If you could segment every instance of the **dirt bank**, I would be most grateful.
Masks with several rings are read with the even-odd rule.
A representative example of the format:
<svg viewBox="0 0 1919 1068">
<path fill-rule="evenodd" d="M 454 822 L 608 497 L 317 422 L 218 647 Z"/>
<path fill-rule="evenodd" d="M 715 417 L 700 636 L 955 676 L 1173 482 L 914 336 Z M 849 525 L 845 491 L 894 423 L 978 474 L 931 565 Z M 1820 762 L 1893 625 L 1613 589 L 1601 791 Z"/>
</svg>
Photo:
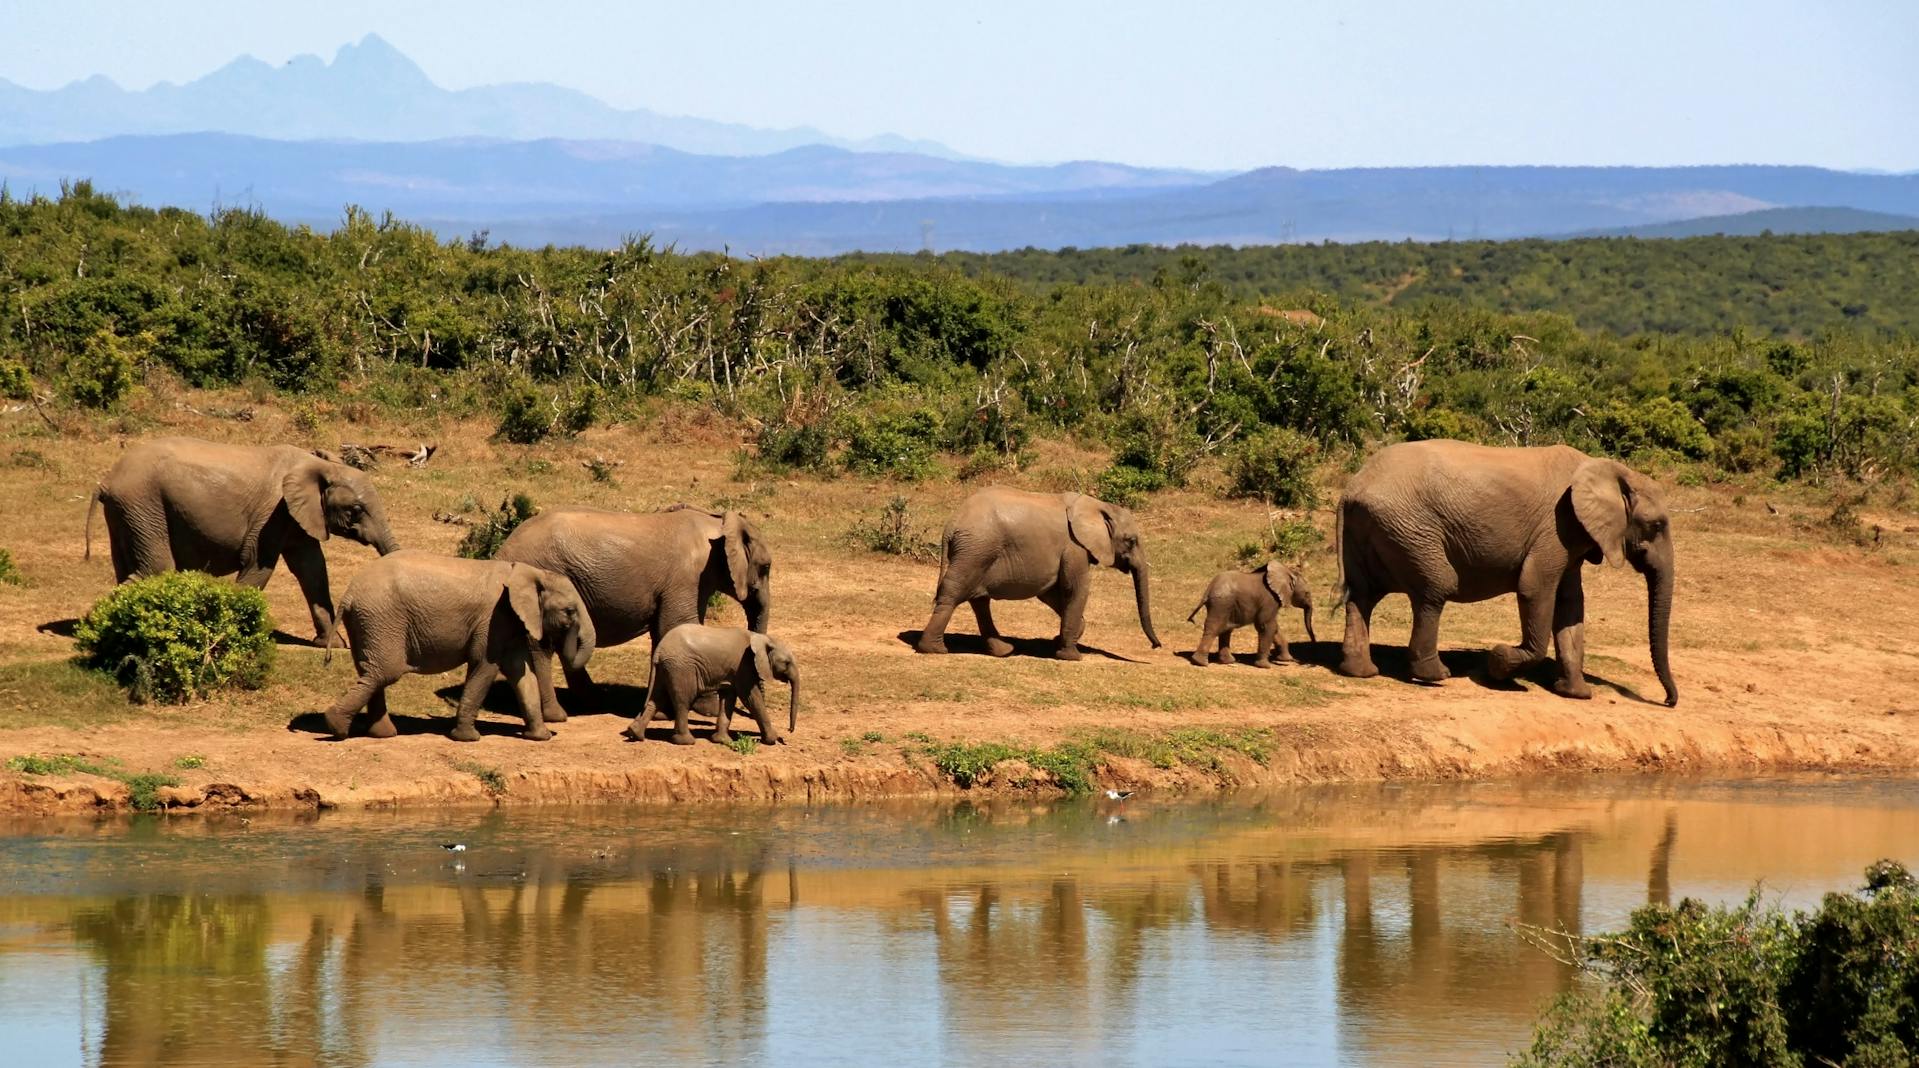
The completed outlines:
<svg viewBox="0 0 1919 1068">
<path fill-rule="evenodd" d="M 404 545 L 449 551 L 463 528 L 432 519 L 520 489 L 542 502 L 650 509 L 681 500 L 749 509 L 775 548 L 774 630 L 799 651 L 809 704 L 793 746 L 742 753 L 704 742 L 688 748 L 618 738 L 643 691 L 645 642 L 595 653 L 607 706 L 572 718 L 547 744 L 518 739 L 509 694 L 497 693 L 480 742 L 462 746 L 444 737 L 459 676 L 405 679 L 390 696 L 402 737 L 331 742 L 320 737 L 316 714 L 350 683 L 350 667 L 288 635 L 268 686 L 183 708 L 134 708 L 110 685 L 71 666 L 71 622 L 112 585 L 105 553 L 81 560 L 85 494 L 121 447 L 112 427 L 72 430 L 58 442 L 18 419 L 3 427 L 0 532 L 30 584 L 0 587 L 0 758 L 59 754 L 110 774 L 0 772 L 0 812 L 78 810 L 126 805 L 130 775 L 173 776 L 152 795 L 165 806 L 359 807 L 626 800 L 823 800 L 954 793 L 955 743 L 993 743 L 1072 756 L 1102 789 L 1207 790 L 1238 784 L 1504 776 L 1567 771 L 1911 770 L 1919 759 L 1919 521 L 1908 512 L 1875 508 L 1878 541 L 1854 546 L 1817 522 L 1830 508 L 1809 490 L 1796 498 L 1773 487 L 1670 487 L 1680 556 L 1672 657 L 1684 698 L 1676 710 L 1640 698 L 1659 691 L 1646 656 L 1644 587 L 1630 571 L 1588 568 L 1588 670 L 1599 696 L 1577 703 L 1551 696 L 1538 677 L 1507 688 L 1478 677 L 1483 649 L 1517 631 L 1511 599 L 1448 608 L 1441 637 L 1455 679 L 1435 688 L 1404 682 L 1405 601 L 1383 603 L 1375 623 L 1385 677 L 1356 682 L 1332 674 L 1333 642 L 1293 644 L 1306 664 L 1263 672 L 1247 666 L 1196 668 L 1177 658 L 1198 633 L 1182 619 L 1207 580 L 1268 524 L 1264 509 L 1195 491 L 1160 494 L 1139 517 L 1155 561 L 1157 625 L 1169 648 L 1152 651 L 1139 631 L 1125 577 L 1100 575 L 1088 616 L 1086 659 L 1069 665 L 1040 656 L 1057 620 L 1033 602 L 995 608 L 1002 631 L 1025 639 L 1009 660 L 968 654 L 971 618 L 956 618 L 950 657 L 917 657 L 906 643 L 925 619 L 937 566 L 854 548 L 847 530 L 896 492 L 910 500 L 909 522 L 931 532 L 971 486 L 948 481 L 900 487 L 855 480 L 739 480 L 727 429 L 694 423 L 592 430 L 575 443 L 525 448 L 487 444 L 485 428 L 431 418 L 301 435 L 281 413 L 259 403 L 245 427 L 214 423 L 181 408 L 147 413 L 141 431 L 322 445 L 344 441 L 437 440 L 443 448 L 425 468 L 384 465 L 373 472 Z M 1032 465 L 1007 481 L 1052 488 L 1078 485 L 1102 458 L 1045 443 Z M 1011 792 L 1047 780 L 1020 751 L 970 788 Z M 266 592 L 282 628 L 305 635 L 305 610 L 290 576 L 277 575 Z M 337 592 L 373 552 L 335 539 L 326 547 Z M 626 458 L 617 483 L 596 482 L 577 461 L 594 455 Z M 1307 557 L 1307 573 L 1328 604 L 1335 570 L 1323 549 Z M 1340 621 L 1322 611 L 1319 633 L 1336 639 Z M 739 624 L 736 605 L 717 621 Z"/>
</svg>

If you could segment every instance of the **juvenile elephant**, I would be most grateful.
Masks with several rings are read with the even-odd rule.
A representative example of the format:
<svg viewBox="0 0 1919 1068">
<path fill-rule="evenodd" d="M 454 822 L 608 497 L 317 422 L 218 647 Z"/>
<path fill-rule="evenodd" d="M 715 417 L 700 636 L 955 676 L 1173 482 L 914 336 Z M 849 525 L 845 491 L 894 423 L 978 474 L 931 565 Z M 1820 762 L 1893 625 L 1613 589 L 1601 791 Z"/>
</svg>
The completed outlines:
<svg viewBox="0 0 1919 1068">
<path fill-rule="evenodd" d="M 499 549 L 497 558 L 531 564 L 567 576 L 577 589 L 604 647 L 617 646 L 649 633 L 655 648 L 667 632 L 683 624 L 704 621 L 708 600 L 720 591 L 742 603 L 749 629 L 764 634 L 770 619 L 770 548 L 755 525 L 742 512 L 711 513 L 681 504 L 657 513 L 629 513 L 585 507 L 565 507 L 539 513 L 516 528 Z M 569 688 L 578 699 L 591 699 L 593 682 L 584 667 L 563 666 Z M 541 696 L 549 722 L 565 721 L 548 671 L 541 676 Z"/>
<path fill-rule="evenodd" d="M 1254 667 L 1270 668 L 1272 650 L 1276 639 L 1280 663 L 1294 662 L 1285 638 L 1276 625 L 1279 608 L 1300 606 L 1308 639 L 1316 642 L 1313 624 L 1313 603 L 1310 589 L 1300 572 L 1276 560 L 1252 571 L 1227 571 L 1213 577 L 1201 601 L 1187 617 L 1190 623 L 1202 608 L 1207 612 L 1202 634 L 1190 657 L 1195 666 L 1206 667 L 1206 649 L 1217 640 L 1216 660 L 1223 665 L 1234 662 L 1229 643 L 1234 628 L 1250 624 L 1256 628 L 1258 645 Z"/>
<path fill-rule="evenodd" d="M 497 675 L 514 683 L 525 720 L 524 738 L 538 741 L 550 738 L 535 688 L 526 676 L 529 661 L 535 678 L 550 672 L 546 654 L 555 653 L 571 668 L 583 668 L 594 650 L 595 630 L 572 583 L 563 576 L 536 567 L 497 560 L 470 560 L 417 551 L 398 551 L 367 566 L 356 575 L 343 598 L 342 619 L 359 679 L 324 716 L 334 736 L 345 738 L 356 714 L 367 711 L 369 736 L 389 737 L 396 733 L 386 708 L 385 689 L 408 673 L 436 674 L 465 664 L 467 673 L 452 739 L 477 741 L 475 722 L 480 705 Z"/>
<path fill-rule="evenodd" d="M 283 558 L 306 596 L 319 644 L 332 636 L 335 615 L 321 543 L 334 533 L 376 548 L 383 556 L 397 548 L 379 496 L 363 472 L 289 446 L 250 446 L 218 444 L 184 437 L 150 439 L 130 446 L 99 483 L 89 504 L 86 528 L 86 557 L 91 558 L 91 531 L 95 505 L 104 511 L 117 582 L 175 569 L 198 570 L 217 575 L 236 574 L 239 582 L 260 589 Z"/>
<path fill-rule="evenodd" d="M 779 639 L 737 628 L 712 627 L 701 624 L 683 624 L 668 632 L 655 648 L 647 704 L 624 732 L 631 740 L 644 741 L 646 727 L 656 713 L 673 718 L 675 728 L 670 740 L 680 746 L 694 743 L 688 724 L 688 711 L 701 696 L 723 693 L 712 740 L 725 745 L 731 740 L 729 729 L 735 703 L 742 701 L 759 726 L 761 739 L 765 744 L 784 744 L 785 738 L 776 727 L 766 707 L 764 689 L 770 679 L 790 684 L 789 732 L 796 728 L 800 704 L 799 671 L 790 649 Z"/>
<path fill-rule="evenodd" d="M 944 632 L 958 604 L 970 603 L 990 655 L 1009 656 L 1013 647 L 998 634 L 992 619 L 989 601 L 1037 598 L 1062 618 L 1056 654 L 1062 660 L 1077 660 L 1093 565 L 1110 566 L 1132 576 L 1139 622 L 1153 648 L 1160 647 L 1150 614 L 1149 567 L 1139 533 L 1129 510 L 1078 493 L 1044 494 L 990 486 L 965 499 L 943 533 L 941 569 L 932 614 L 915 647 L 920 653 L 945 653 Z"/>
<path fill-rule="evenodd" d="M 1370 613 L 1387 593 L 1408 593 L 1415 619 L 1409 649 L 1415 679 L 1435 682 L 1449 676 L 1437 653 L 1439 617 L 1447 601 L 1471 602 L 1517 592 L 1522 632 L 1520 647 L 1496 646 L 1489 655 L 1488 673 L 1502 679 L 1545 658 L 1549 639 L 1555 645 L 1560 672 L 1553 689 L 1566 697 L 1589 698 L 1592 689 L 1583 677 L 1583 562 L 1628 562 L 1645 577 L 1649 596 L 1648 630 L 1652 662 L 1670 707 L 1679 697 L 1669 666 L 1669 626 L 1674 577 L 1674 552 L 1667 510 L 1659 486 L 1646 476 L 1609 459 L 1591 457 L 1570 447 L 1500 448 L 1443 440 L 1396 444 L 1379 451 L 1351 479 L 1340 502 L 1338 543 L 1347 613 L 1341 673 L 1365 678 L 1378 673 L 1370 654 Z"/>
</svg>

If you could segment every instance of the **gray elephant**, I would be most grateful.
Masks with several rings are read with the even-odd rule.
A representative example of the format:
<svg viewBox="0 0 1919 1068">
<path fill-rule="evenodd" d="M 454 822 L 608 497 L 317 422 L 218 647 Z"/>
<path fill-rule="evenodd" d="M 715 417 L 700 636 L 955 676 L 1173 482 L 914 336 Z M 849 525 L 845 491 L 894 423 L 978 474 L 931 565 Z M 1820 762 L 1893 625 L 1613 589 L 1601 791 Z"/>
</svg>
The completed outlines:
<svg viewBox="0 0 1919 1068">
<path fill-rule="evenodd" d="M 334 533 L 373 547 L 383 555 L 398 548 L 379 496 L 364 473 L 290 446 L 223 445 L 179 436 L 148 440 L 130 446 L 100 482 L 88 506 L 85 555 L 90 559 L 92 522 L 96 504 L 104 511 L 116 581 L 178 569 L 237 576 L 239 582 L 259 589 L 265 585 L 283 558 L 307 599 L 318 642 L 324 645 L 332 635 L 335 615 L 321 543 Z"/>
<path fill-rule="evenodd" d="M 1276 626 L 1279 608 L 1300 607 L 1308 640 L 1317 641 L 1313 623 L 1313 603 L 1310 588 L 1299 571 L 1278 561 L 1272 561 L 1252 571 L 1227 571 L 1213 577 L 1199 603 L 1187 617 L 1189 623 L 1203 608 L 1206 612 L 1202 635 L 1189 658 L 1197 666 L 1207 666 L 1206 649 L 1217 641 L 1216 660 L 1222 664 L 1234 663 L 1229 644 L 1234 628 L 1252 624 L 1259 635 L 1254 667 L 1270 668 L 1276 640 L 1280 663 L 1293 663 L 1286 639 Z"/>
<path fill-rule="evenodd" d="M 945 653 L 944 632 L 959 603 L 970 603 L 990 655 L 1009 656 L 1013 647 L 998 634 L 991 616 L 990 601 L 1037 598 L 1062 618 L 1055 655 L 1064 660 L 1077 660 L 1094 565 L 1113 567 L 1132 576 L 1140 626 L 1153 648 L 1161 647 L 1150 616 L 1149 562 L 1130 511 L 1079 493 L 1044 494 L 992 486 L 968 496 L 943 531 L 941 569 L 932 614 L 915 647 L 919 653 Z"/>
<path fill-rule="evenodd" d="M 665 634 L 681 624 L 703 622 L 709 598 L 720 591 L 742 603 L 749 629 L 764 634 L 770 619 L 770 548 L 754 524 L 741 512 L 711 513 L 680 504 L 661 512 L 639 514 L 569 506 L 539 513 L 516 528 L 499 549 L 497 559 L 528 563 L 567 576 L 577 589 L 604 648 L 623 644 L 647 633 L 656 647 Z M 576 698 L 590 699 L 593 682 L 583 666 L 564 666 L 565 677 Z M 541 696 L 549 722 L 565 720 L 548 672 L 541 676 Z"/>
<path fill-rule="evenodd" d="M 467 672 L 452 739 L 475 742 L 477 711 L 495 678 L 502 675 L 515 685 L 525 722 L 524 737 L 536 741 L 550 738 L 533 681 L 550 670 L 546 654 L 555 653 L 572 669 L 585 666 L 595 647 L 595 630 L 572 583 L 563 576 L 536 567 L 497 560 L 470 560 L 411 550 L 391 553 L 357 573 L 343 598 L 341 619 L 359 678 L 324 716 L 335 737 L 346 738 L 356 714 L 367 711 L 369 736 L 388 737 L 395 733 L 386 705 L 385 689 L 407 673 L 436 674 L 465 664 Z"/>
<path fill-rule="evenodd" d="M 741 629 L 685 624 L 671 629 L 654 649 L 648 701 L 624 733 L 630 740 L 644 741 L 646 727 L 656 713 L 674 721 L 673 744 L 690 745 L 694 740 L 688 726 L 688 712 L 702 696 L 722 695 L 712 740 L 723 745 L 731 741 L 730 722 L 736 702 L 744 704 L 759 726 L 761 740 L 767 744 L 785 743 L 766 706 L 764 688 L 769 681 L 786 682 L 790 687 L 788 732 L 796 729 L 800 703 L 799 672 L 791 650 L 779 639 Z"/>
<path fill-rule="evenodd" d="M 1436 682 L 1449 676 L 1436 651 L 1441 610 L 1448 601 L 1471 602 L 1517 592 L 1522 634 L 1520 647 L 1495 646 L 1487 670 L 1499 680 L 1544 659 L 1550 639 L 1559 659 L 1555 692 L 1574 698 L 1591 697 L 1584 675 L 1582 563 L 1629 563 L 1645 577 L 1649 597 L 1648 631 L 1652 662 L 1670 707 L 1679 700 L 1669 663 L 1669 626 L 1674 577 L 1674 546 L 1662 491 L 1652 479 L 1615 461 L 1591 457 L 1570 447 L 1500 448 L 1443 440 L 1397 444 L 1378 451 L 1351 479 L 1340 501 L 1338 542 L 1347 620 L 1340 672 L 1361 678 L 1378 674 L 1370 653 L 1370 615 L 1378 600 L 1391 593 L 1408 593 L 1414 617 L 1410 646 L 1413 678 Z"/>
</svg>

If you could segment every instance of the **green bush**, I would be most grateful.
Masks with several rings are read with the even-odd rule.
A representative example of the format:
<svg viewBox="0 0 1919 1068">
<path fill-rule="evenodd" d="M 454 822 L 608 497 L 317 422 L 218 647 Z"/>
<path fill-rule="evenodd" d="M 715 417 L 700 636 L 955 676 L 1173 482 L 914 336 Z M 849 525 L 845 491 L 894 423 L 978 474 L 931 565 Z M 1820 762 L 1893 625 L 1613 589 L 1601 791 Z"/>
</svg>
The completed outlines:
<svg viewBox="0 0 1919 1068">
<path fill-rule="evenodd" d="M 757 460 L 776 470 L 825 471 L 831 467 L 832 436 L 822 420 L 804 423 L 769 422 L 762 426 L 756 437 Z"/>
<path fill-rule="evenodd" d="M 1157 484 L 1151 486 L 1148 492 L 1162 488 L 1184 486 L 1189 475 L 1206 456 L 1206 443 L 1193 428 L 1188 418 L 1156 407 L 1133 412 L 1123 419 L 1114 431 L 1115 449 L 1112 460 L 1115 467 L 1125 467 L 1157 477 Z"/>
<path fill-rule="evenodd" d="M 1243 566 L 1260 565 L 1272 557 L 1287 561 L 1296 561 L 1325 544 L 1325 538 L 1309 519 L 1296 518 L 1272 526 L 1261 538 L 1240 543 L 1234 550 L 1235 560 Z"/>
<path fill-rule="evenodd" d="M 1615 456 L 1629 457 L 1664 450 L 1691 459 L 1704 459 L 1711 451 L 1713 442 L 1704 425 L 1683 405 L 1669 397 L 1654 397 L 1636 404 L 1615 400 L 1597 409 L 1591 417 L 1592 432 L 1605 450 Z"/>
<path fill-rule="evenodd" d="M 114 408 L 133 389 L 140 350 L 134 343 L 121 338 L 109 328 L 103 327 L 89 336 L 78 351 L 69 357 L 66 368 L 66 389 L 73 400 L 83 406 L 103 410 Z"/>
<path fill-rule="evenodd" d="M 599 389 L 589 381 L 565 396 L 555 395 L 550 397 L 529 382 L 523 380 L 505 388 L 500 401 L 500 417 L 496 433 L 500 439 L 516 444 L 533 444 L 554 436 L 572 438 L 591 426 L 597 418 L 602 399 Z"/>
<path fill-rule="evenodd" d="M 1250 436 L 1238 444 L 1229 454 L 1227 466 L 1231 495 L 1257 499 L 1278 507 L 1293 508 L 1311 508 L 1319 502 L 1315 476 L 1321 457 L 1320 443 L 1305 434 L 1285 428 L 1270 428 Z"/>
<path fill-rule="evenodd" d="M 486 513 L 481 519 L 470 526 L 456 549 L 456 556 L 472 559 L 492 559 L 508 536 L 522 523 L 536 514 L 538 510 L 532 499 L 526 493 L 517 493 L 503 499 L 496 510 Z"/>
<path fill-rule="evenodd" d="M 121 585 L 93 606 L 76 628 L 76 639 L 84 664 L 116 676 L 136 702 L 180 703 L 201 697 L 230 684 L 253 689 L 263 684 L 273 662 L 272 623 L 260 591 L 193 571 L 176 571 L 143 578 Z"/>
<path fill-rule="evenodd" d="M 9 549 L 0 546 L 0 583 L 17 586 L 26 585 L 26 578 L 15 562 Z"/>
<path fill-rule="evenodd" d="M 939 422 L 933 414 L 924 409 L 860 414 L 849 421 L 844 461 L 848 471 L 871 476 L 890 476 L 910 481 L 922 480 L 935 473 L 934 457 L 939 441 Z"/>
<path fill-rule="evenodd" d="M 1116 463 L 1102 471 L 1095 481 L 1094 494 L 1100 500 L 1130 508 L 1134 508 L 1144 504 L 1149 494 L 1167 487 L 1167 479 L 1159 472 Z"/>
<path fill-rule="evenodd" d="M 19 361 L 11 359 L 0 359 L 0 397 L 15 400 L 28 400 L 32 395 L 32 379 L 27 367 Z"/>
<path fill-rule="evenodd" d="M 856 522 L 849 532 L 850 540 L 871 552 L 924 560 L 938 560 L 942 549 L 939 542 L 923 534 L 911 524 L 908 515 L 909 502 L 904 496 L 896 495 L 882 509 L 880 515 L 871 521 L 862 519 Z"/>
<path fill-rule="evenodd" d="M 1715 907 L 1688 898 L 1675 906 L 1652 905 L 1636 910 L 1624 932 L 1593 937 L 1549 936 L 1600 982 L 1599 988 L 1564 997 L 1544 1017 L 1519 1065 L 1588 1066 L 1844 1065 L 1869 1066 L 1911 1065 L 1919 1055 L 1919 886 L 1905 867 L 1883 860 L 1867 869 L 1865 886 L 1857 894 L 1827 894 L 1817 911 L 1788 913 L 1761 905 L 1757 891 L 1736 907 Z"/>
</svg>

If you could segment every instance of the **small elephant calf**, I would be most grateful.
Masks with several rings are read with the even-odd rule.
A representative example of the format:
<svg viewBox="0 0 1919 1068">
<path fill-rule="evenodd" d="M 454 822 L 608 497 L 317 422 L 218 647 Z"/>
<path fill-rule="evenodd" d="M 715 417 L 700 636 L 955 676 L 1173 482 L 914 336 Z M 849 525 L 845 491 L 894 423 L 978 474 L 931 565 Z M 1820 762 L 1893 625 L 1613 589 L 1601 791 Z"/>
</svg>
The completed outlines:
<svg viewBox="0 0 1919 1068">
<path fill-rule="evenodd" d="M 764 687 L 771 680 L 790 684 L 789 732 L 796 729 L 800 695 L 797 665 L 789 648 L 777 639 L 747 630 L 690 623 L 675 627 L 661 639 L 653 654 L 647 704 L 624 732 L 632 741 L 644 741 L 646 727 L 656 713 L 673 718 L 675 728 L 670 741 L 685 746 L 695 741 L 688 727 L 688 711 L 702 696 L 723 693 L 712 740 L 724 744 L 731 741 L 729 726 L 736 702 L 743 702 L 758 723 L 762 743 L 783 745 L 785 740 L 772 721 L 765 704 Z"/>
<path fill-rule="evenodd" d="M 326 723 L 336 737 L 346 737 L 357 713 L 368 712 L 368 735 L 388 738 L 396 732 L 387 711 L 385 689 L 408 673 L 434 674 L 466 664 L 467 674 L 452 739 L 477 742 L 476 716 L 489 687 L 499 674 L 514 682 L 525 720 L 524 738 L 539 741 L 552 737 L 545 721 L 562 719 L 557 708 L 543 711 L 535 678 L 550 670 L 547 653 L 557 653 L 570 668 L 583 667 L 592 653 L 596 634 L 575 587 L 565 576 L 529 565 L 496 560 L 473 560 L 402 549 L 371 562 L 355 576 L 341 603 L 341 617 L 359 678 L 326 713 Z"/>
<path fill-rule="evenodd" d="M 1234 661 L 1229 645 L 1233 628 L 1249 624 L 1257 628 L 1258 646 L 1254 667 L 1271 667 L 1271 652 L 1276 639 L 1281 663 L 1294 662 L 1284 636 L 1278 632 L 1277 615 L 1281 607 L 1300 606 L 1308 639 L 1315 641 L 1311 591 L 1300 572 L 1276 560 L 1254 570 L 1221 572 L 1212 579 L 1200 604 L 1188 616 L 1189 623 L 1203 607 L 1207 612 L 1201 637 L 1190 657 L 1195 666 L 1205 667 L 1207 646 L 1217 640 L 1216 660 L 1223 665 Z"/>
</svg>

